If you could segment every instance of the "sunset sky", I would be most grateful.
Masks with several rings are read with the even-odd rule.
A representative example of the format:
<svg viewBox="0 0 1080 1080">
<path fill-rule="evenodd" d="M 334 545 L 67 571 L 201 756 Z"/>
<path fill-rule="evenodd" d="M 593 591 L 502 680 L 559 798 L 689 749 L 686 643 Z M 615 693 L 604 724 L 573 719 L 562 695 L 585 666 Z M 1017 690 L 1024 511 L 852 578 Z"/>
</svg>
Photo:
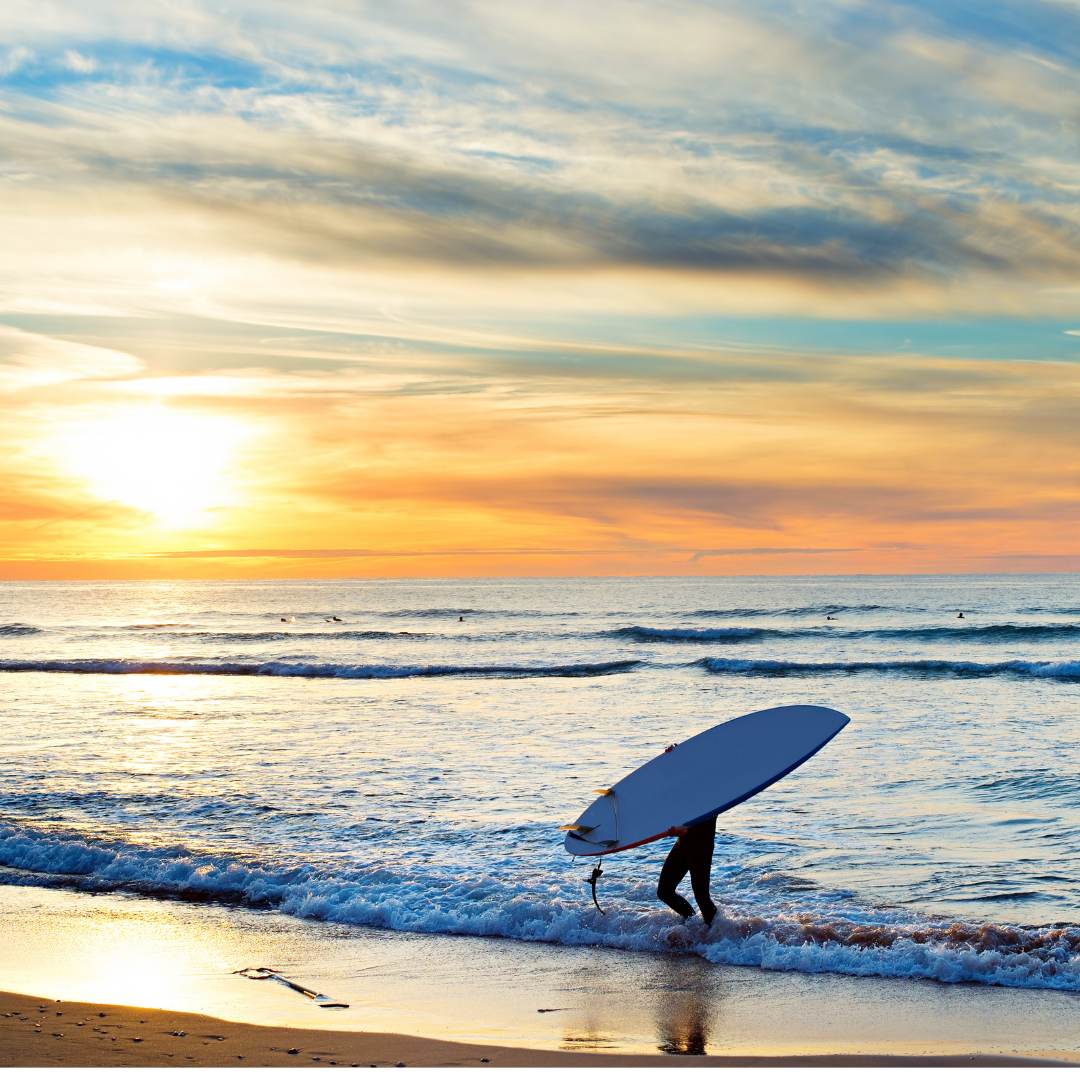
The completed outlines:
<svg viewBox="0 0 1080 1080">
<path fill-rule="evenodd" d="M 0 14 L 0 578 L 126 578 L 1080 571 L 1080 2 L 552 2 L 396 3 L 172 0 L 5 0 Z"/>
</svg>

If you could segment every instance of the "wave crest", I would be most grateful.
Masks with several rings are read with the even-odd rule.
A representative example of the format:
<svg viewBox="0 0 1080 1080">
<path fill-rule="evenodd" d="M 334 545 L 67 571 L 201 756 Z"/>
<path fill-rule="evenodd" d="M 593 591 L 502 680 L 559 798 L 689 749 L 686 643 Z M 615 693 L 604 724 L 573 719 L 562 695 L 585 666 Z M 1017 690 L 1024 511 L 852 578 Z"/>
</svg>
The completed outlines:
<svg viewBox="0 0 1080 1080">
<path fill-rule="evenodd" d="M 7 660 L 0 660 L 0 671 L 125 675 L 204 675 L 350 679 L 363 680 L 417 678 L 447 676 L 509 678 L 540 677 L 583 677 L 609 675 L 633 670 L 642 662 L 637 660 L 618 660 L 596 663 L 477 665 L 401 665 L 379 664 L 360 665 L 272 661 L 268 662 L 240 662 L 106 659 L 48 660 Z"/>
<path fill-rule="evenodd" d="M 1022 678 L 1039 678 L 1065 682 L 1080 682 L 1080 661 L 1042 662 L 1016 660 L 984 663 L 969 661 L 926 660 L 798 662 L 766 659 L 704 658 L 696 663 L 715 674 L 752 675 L 779 677 L 825 674 L 848 674 L 871 673 L 968 678 L 1011 676 Z"/>
<path fill-rule="evenodd" d="M 1004 623 L 984 625 L 957 625 L 926 627 L 839 628 L 821 627 L 776 628 L 772 627 L 730 627 L 708 628 L 629 626 L 602 632 L 601 636 L 622 638 L 644 643 L 712 641 L 726 643 L 750 641 L 827 638 L 831 640 L 876 639 L 901 641 L 1015 643 L 1045 640 L 1064 640 L 1080 638 L 1080 624 L 1057 623 L 1045 624 Z"/>
</svg>

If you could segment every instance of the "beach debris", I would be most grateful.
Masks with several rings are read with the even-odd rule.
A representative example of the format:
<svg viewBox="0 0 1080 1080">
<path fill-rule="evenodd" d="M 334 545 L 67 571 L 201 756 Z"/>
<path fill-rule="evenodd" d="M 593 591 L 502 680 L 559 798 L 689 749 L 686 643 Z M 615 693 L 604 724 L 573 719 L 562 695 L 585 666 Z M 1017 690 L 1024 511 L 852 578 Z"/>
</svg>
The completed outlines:
<svg viewBox="0 0 1080 1080">
<path fill-rule="evenodd" d="M 548 1008 L 538 1008 L 536 1013 L 552 1013 L 562 1011 L 569 1011 L 569 1007 L 550 1007 Z"/>
<path fill-rule="evenodd" d="M 166 1033 L 174 1037 L 186 1037 L 187 1033 L 183 1030 L 177 1030 Z"/>
<path fill-rule="evenodd" d="M 486 1057 L 483 1057 L 480 1059 L 481 1063 L 490 1063 L 491 1059 Z"/>
<path fill-rule="evenodd" d="M 406 1063 L 403 1061 L 399 1061 L 395 1063 L 395 1067 L 406 1067 Z"/>
<path fill-rule="evenodd" d="M 142 1037 L 133 1037 L 132 1040 L 133 1043 L 140 1043 L 143 1041 Z"/>
<path fill-rule="evenodd" d="M 347 1003 L 337 1001 L 319 992 L 312 990 L 286 978 L 280 970 L 267 967 L 248 968 L 235 970 L 233 973 L 254 980 L 269 980 L 274 981 L 303 995 L 321 1008 L 350 1008 Z"/>
<path fill-rule="evenodd" d="M 294 1047 L 287 1049 L 286 1053 L 293 1056 L 297 1055 L 301 1052 L 299 1048 Z"/>
</svg>

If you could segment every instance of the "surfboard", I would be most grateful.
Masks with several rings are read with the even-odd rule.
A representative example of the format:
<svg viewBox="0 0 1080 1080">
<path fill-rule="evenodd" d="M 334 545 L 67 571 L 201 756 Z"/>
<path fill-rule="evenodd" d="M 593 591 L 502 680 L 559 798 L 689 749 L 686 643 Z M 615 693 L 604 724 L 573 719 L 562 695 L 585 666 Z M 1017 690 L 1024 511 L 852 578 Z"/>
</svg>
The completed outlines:
<svg viewBox="0 0 1080 1080">
<path fill-rule="evenodd" d="M 833 709 L 797 704 L 758 711 L 722 723 L 670 747 L 608 788 L 597 789 L 598 796 L 572 824 L 563 826 L 565 849 L 573 855 L 599 856 L 623 851 L 678 834 L 677 830 L 733 808 L 778 781 L 812 757 L 849 723 L 849 717 Z"/>
</svg>

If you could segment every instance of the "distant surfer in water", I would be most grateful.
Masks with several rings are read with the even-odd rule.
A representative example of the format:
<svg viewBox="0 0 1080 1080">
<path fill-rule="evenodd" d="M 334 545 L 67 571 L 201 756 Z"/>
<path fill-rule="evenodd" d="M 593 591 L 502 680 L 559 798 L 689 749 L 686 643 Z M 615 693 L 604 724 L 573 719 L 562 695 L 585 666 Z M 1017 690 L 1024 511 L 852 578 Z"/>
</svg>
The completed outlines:
<svg viewBox="0 0 1080 1080">
<path fill-rule="evenodd" d="M 657 897 L 684 918 L 690 918 L 694 913 L 693 905 L 677 892 L 677 887 L 689 872 L 694 896 L 706 925 L 711 925 L 717 910 L 710 896 L 710 880 L 716 828 L 716 815 L 681 830 L 662 867 L 657 888 Z"/>
<path fill-rule="evenodd" d="M 960 619 L 964 619 L 964 614 L 962 611 L 958 613 L 957 618 Z"/>
</svg>

